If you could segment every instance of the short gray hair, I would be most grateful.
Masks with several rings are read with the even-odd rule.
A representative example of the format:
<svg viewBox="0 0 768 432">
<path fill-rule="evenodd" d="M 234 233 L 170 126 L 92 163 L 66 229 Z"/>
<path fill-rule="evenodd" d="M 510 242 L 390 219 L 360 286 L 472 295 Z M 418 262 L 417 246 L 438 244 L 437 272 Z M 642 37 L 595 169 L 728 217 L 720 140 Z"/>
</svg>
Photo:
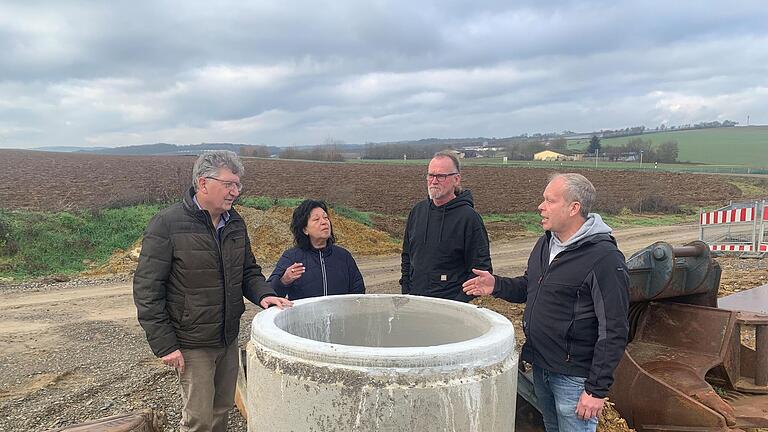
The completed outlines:
<svg viewBox="0 0 768 432">
<path fill-rule="evenodd" d="M 240 176 L 244 175 L 244 168 L 240 159 L 235 152 L 227 150 L 218 150 L 214 151 L 206 151 L 199 156 L 193 167 L 193 187 L 196 192 L 198 189 L 198 179 L 201 177 L 214 177 L 218 175 L 221 168 L 227 168 L 234 174 Z"/>
<path fill-rule="evenodd" d="M 557 173 L 549 176 L 549 183 L 559 178 L 563 178 L 565 185 L 565 198 L 569 203 L 576 202 L 580 202 L 580 215 L 586 219 L 596 201 L 597 195 L 596 191 L 593 185 L 587 178 L 580 174 L 574 173 L 567 173 L 561 174 Z"/>
</svg>

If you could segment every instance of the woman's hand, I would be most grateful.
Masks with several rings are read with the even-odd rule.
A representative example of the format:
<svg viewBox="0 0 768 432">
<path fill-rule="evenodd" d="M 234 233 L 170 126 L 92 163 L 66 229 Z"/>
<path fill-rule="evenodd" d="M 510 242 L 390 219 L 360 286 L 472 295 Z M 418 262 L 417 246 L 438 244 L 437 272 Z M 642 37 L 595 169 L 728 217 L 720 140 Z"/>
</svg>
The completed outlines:
<svg viewBox="0 0 768 432">
<path fill-rule="evenodd" d="M 305 271 L 304 263 L 294 263 L 286 269 L 283 275 L 280 280 L 283 285 L 287 286 L 291 284 L 301 277 Z"/>
</svg>

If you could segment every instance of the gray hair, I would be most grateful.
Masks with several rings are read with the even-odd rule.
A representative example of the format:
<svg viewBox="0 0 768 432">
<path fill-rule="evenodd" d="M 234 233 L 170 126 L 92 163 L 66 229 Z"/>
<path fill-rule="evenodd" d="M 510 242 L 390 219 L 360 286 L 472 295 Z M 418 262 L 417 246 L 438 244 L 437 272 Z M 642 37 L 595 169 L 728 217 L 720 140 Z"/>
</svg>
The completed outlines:
<svg viewBox="0 0 768 432">
<path fill-rule="evenodd" d="M 445 150 L 437 152 L 433 155 L 432 159 L 439 158 L 447 158 L 451 160 L 455 168 L 456 173 L 460 173 L 460 163 L 454 151 L 450 150 Z M 457 195 L 463 191 L 461 184 L 457 184 L 454 188 L 454 194 Z"/>
<path fill-rule="evenodd" d="M 549 182 L 559 178 L 563 178 L 565 185 L 565 198 L 569 203 L 576 202 L 580 202 L 580 215 L 586 219 L 596 201 L 597 195 L 596 191 L 593 185 L 587 178 L 580 174 L 574 173 L 568 173 L 560 174 L 556 173 L 549 177 Z"/>
<path fill-rule="evenodd" d="M 457 173 L 460 173 L 460 163 L 454 152 L 450 150 L 444 150 L 438 152 L 433 155 L 433 159 L 436 158 L 443 157 L 451 159 L 454 165 L 455 169 Z"/>
<path fill-rule="evenodd" d="M 214 177 L 218 175 L 221 168 L 227 168 L 234 174 L 240 176 L 244 175 L 244 168 L 240 159 L 235 152 L 227 150 L 218 150 L 214 151 L 206 151 L 199 156 L 193 167 L 193 187 L 196 192 L 198 189 L 198 179 L 201 177 Z"/>
</svg>

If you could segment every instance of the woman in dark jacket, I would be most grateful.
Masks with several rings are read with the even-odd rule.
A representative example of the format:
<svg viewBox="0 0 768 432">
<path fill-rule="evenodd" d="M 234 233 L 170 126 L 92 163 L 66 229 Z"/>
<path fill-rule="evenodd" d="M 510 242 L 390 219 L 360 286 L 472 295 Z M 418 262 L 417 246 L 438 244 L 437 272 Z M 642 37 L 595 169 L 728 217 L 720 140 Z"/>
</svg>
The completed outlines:
<svg viewBox="0 0 768 432">
<path fill-rule="evenodd" d="M 283 253 L 270 277 L 266 280 L 279 296 L 286 296 L 292 300 L 321 296 L 341 294 L 364 294 L 365 290 L 363 279 L 355 261 L 347 250 L 334 244 L 335 240 L 326 204 L 321 201 L 305 200 L 294 210 L 291 225 L 295 246 Z"/>
</svg>

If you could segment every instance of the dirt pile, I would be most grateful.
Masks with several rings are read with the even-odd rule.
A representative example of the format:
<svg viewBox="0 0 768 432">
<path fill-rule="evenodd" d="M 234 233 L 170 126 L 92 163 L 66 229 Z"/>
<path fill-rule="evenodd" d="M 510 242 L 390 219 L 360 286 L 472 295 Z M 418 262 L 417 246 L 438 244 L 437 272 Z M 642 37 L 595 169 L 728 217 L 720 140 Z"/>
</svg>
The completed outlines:
<svg viewBox="0 0 768 432">
<path fill-rule="evenodd" d="M 622 418 L 615 408 L 613 403 L 607 400 L 604 408 L 599 420 L 597 431 L 602 432 L 627 432 L 632 431 L 636 431 L 628 426 L 626 420 Z"/>
<path fill-rule="evenodd" d="M 275 263 L 283 251 L 293 243 L 290 227 L 291 209 L 282 207 L 274 207 L 266 211 L 250 208 L 238 208 L 238 211 L 245 220 L 253 252 L 257 262 L 263 266 Z"/>
<path fill-rule="evenodd" d="M 721 267 L 722 272 L 718 296 L 721 297 L 738 292 L 768 284 L 768 259 L 743 259 L 735 257 L 720 257 L 716 259 Z"/>
<path fill-rule="evenodd" d="M 116 249 L 105 264 L 99 266 L 94 264 L 87 270 L 80 274 L 87 277 L 109 275 L 116 275 L 134 273 L 138 262 L 138 258 L 141 250 L 141 240 L 138 240 L 127 250 Z"/>
<path fill-rule="evenodd" d="M 720 264 L 722 272 L 719 290 L 718 297 L 722 297 L 753 288 L 768 284 L 768 259 L 744 259 L 736 257 L 720 257 L 715 260 Z M 755 349 L 756 338 L 754 326 L 741 326 L 741 343 L 750 348 Z"/>
<path fill-rule="evenodd" d="M 245 220 L 252 243 L 252 248 L 258 262 L 263 265 L 273 265 L 284 251 L 293 246 L 293 237 L 290 231 L 290 225 L 293 209 L 285 207 L 274 207 L 266 211 L 249 208 L 239 208 L 238 210 Z M 386 233 L 375 230 L 363 224 L 344 217 L 338 216 L 331 208 L 330 215 L 337 244 L 347 249 L 355 256 L 373 256 L 400 252 L 400 244 L 392 240 Z"/>
<path fill-rule="evenodd" d="M 252 249 L 258 263 L 263 266 L 273 266 L 284 251 L 293 246 L 293 238 L 289 228 L 293 209 L 285 207 L 274 207 L 266 211 L 244 207 L 237 209 L 245 221 L 252 244 Z M 400 253 L 400 243 L 391 239 L 388 234 L 369 227 L 361 223 L 336 215 L 331 208 L 330 215 L 338 244 L 349 250 L 355 256 L 373 256 Z M 82 273 L 83 276 L 98 276 L 110 274 L 129 274 L 135 271 L 141 249 L 141 239 L 128 250 L 116 250 L 104 265 L 94 266 Z"/>
</svg>

